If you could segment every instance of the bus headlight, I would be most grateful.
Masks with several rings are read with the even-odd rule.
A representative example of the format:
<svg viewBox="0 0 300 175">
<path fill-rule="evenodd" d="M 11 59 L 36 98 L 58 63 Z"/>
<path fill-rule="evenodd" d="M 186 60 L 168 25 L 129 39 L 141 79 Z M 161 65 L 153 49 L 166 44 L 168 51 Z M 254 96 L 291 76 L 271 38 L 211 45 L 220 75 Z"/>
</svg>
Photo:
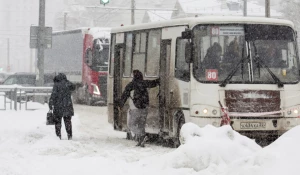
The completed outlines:
<svg viewBox="0 0 300 175">
<path fill-rule="evenodd" d="M 192 116 L 199 117 L 205 116 L 206 117 L 218 117 L 220 116 L 220 112 L 219 107 L 212 106 L 206 105 L 196 104 L 191 107 L 191 112 Z"/>
<path fill-rule="evenodd" d="M 300 113 L 299 109 L 300 111 L 300 105 L 297 106 L 293 106 L 285 108 L 282 108 L 285 110 L 285 114 L 283 114 L 287 116 L 285 117 L 299 117 L 300 116 L 299 112 Z"/>
</svg>

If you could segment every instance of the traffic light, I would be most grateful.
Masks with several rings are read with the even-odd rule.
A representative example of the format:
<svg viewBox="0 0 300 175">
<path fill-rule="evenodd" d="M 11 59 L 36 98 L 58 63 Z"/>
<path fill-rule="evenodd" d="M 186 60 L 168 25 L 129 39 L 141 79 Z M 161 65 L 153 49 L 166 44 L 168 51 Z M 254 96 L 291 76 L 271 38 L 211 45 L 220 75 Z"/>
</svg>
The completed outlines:
<svg viewBox="0 0 300 175">
<path fill-rule="evenodd" d="M 100 4 L 101 4 L 105 5 L 109 3 L 110 0 L 100 0 Z"/>
</svg>

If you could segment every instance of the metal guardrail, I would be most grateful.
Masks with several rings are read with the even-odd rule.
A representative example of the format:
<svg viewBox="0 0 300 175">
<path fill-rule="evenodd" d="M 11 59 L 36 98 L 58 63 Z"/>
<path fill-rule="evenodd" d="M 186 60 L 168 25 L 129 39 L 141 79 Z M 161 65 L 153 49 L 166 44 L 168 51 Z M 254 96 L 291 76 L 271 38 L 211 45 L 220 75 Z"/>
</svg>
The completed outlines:
<svg viewBox="0 0 300 175">
<path fill-rule="evenodd" d="M 37 102 L 38 100 L 43 103 L 49 101 L 50 96 L 52 92 L 52 87 L 18 87 L 20 86 L 14 87 L 1 87 L 0 85 L 0 97 L 2 96 L 4 100 L 4 106 L 2 109 L 0 106 L 0 110 L 7 110 L 7 104 L 9 104 L 11 110 L 13 109 L 17 111 L 18 109 L 18 104 L 19 106 L 19 110 L 23 109 L 22 108 L 22 104 L 25 104 L 25 110 L 35 110 L 33 109 L 29 109 L 27 103 L 30 101 Z"/>
</svg>

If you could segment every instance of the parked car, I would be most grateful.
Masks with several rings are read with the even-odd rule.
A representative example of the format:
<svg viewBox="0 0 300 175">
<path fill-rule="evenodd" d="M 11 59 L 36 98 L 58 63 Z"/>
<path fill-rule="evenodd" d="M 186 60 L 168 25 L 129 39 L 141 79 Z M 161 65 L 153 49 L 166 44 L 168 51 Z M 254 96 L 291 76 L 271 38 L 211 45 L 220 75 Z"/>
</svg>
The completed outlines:
<svg viewBox="0 0 300 175">
<path fill-rule="evenodd" d="M 13 85 L 30 86 L 36 86 L 36 75 L 32 73 L 16 73 L 12 75 L 11 74 L 8 78 L 7 76 L 6 80 L 1 84 L 6 85 Z M 53 79 L 55 75 L 53 74 L 45 74 L 44 77 L 44 86 L 48 87 L 52 87 L 53 85 Z"/>
<path fill-rule="evenodd" d="M 9 75 L 12 75 L 10 73 L 2 72 L 0 72 L 0 84 L 2 84 Z"/>
<path fill-rule="evenodd" d="M 16 85 L 26 87 L 35 87 L 36 85 L 36 74 L 30 73 L 16 73 L 12 75 L 11 75 L 8 77 L 6 79 L 2 84 L 3 87 L 7 87 L 11 85 Z M 54 74 L 45 74 L 44 77 L 44 86 L 47 87 L 52 87 L 54 83 L 53 84 L 53 80 L 55 76 Z M 33 100 L 33 96 L 31 96 L 29 95 L 26 99 L 25 94 L 26 93 L 34 92 L 31 90 L 25 90 L 27 91 L 16 92 L 18 93 L 17 100 L 20 101 L 29 100 Z M 6 96 L 11 99 L 13 98 L 13 93 L 11 92 L 6 92 Z"/>
</svg>

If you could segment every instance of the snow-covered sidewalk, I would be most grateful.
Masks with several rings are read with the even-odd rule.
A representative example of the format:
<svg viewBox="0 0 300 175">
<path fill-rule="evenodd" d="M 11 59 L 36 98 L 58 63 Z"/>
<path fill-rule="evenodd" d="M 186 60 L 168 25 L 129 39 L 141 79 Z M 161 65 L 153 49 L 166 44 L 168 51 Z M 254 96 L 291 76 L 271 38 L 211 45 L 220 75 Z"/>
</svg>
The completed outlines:
<svg viewBox="0 0 300 175">
<path fill-rule="evenodd" d="M 216 128 L 210 125 L 200 128 L 190 123 L 185 125 L 182 132 L 186 143 L 177 149 L 168 148 L 152 145 L 146 145 L 146 148 L 135 147 L 136 142 L 125 140 L 125 133 L 114 131 L 111 125 L 107 123 L 106 107 L 75 106 L 76 115 L 72 118 L 73 126 L 73 140 L 67 140 L 64 126 L 62 130 L 62 141 L 55 136 L 54 126 L 45 126 L 45 120 L 47 109 L 46 105 L 43 109 L 32 111 L 0 111 L 0 175 L 76 175 L 89 174 L 138 175 L 182 174 L 192 175 L 199 174 L 208 175 L 212 174 L 244 175 L 253 174 L 257 175 L 270 174 L 299 174 L 300 168 L 297 164 L 300 160 L 300 155 L 297 150 L 300 146 L 300 127 L 294 128 L 268 147 L 262 148 L 251 140 L 235 132 L 229 127 Z"/>
<path fill-rule="evenodd" d="M 164 148 L 152 145 L 144 148 L 135 147 L 135 143 L 125 139 L 125 133 L 113 131 L 112 126 L 107 123 L 107 116 L 103 114 L 96 114 L 89 110 L 94 109 L 88 106 L 85 113 L 84 107 L 79 106 L 80 117 L 78 113 L 72 118 L 73 126 L 73 140 L 69 141 L 66 136 L 65 128 L 62 127 L 62 141 L 55 137 L 54 126 L 46 126 L 45 123 L 47 108 L 34 111 L 0 111 L 0 174 L 3 175 L 45 175 L 61 174 L 64 175 L 101 174 L 134 174 L 138 161 L 146 157 L 160 155 L 171 150 L 170 148 Z"/>
</svg>

